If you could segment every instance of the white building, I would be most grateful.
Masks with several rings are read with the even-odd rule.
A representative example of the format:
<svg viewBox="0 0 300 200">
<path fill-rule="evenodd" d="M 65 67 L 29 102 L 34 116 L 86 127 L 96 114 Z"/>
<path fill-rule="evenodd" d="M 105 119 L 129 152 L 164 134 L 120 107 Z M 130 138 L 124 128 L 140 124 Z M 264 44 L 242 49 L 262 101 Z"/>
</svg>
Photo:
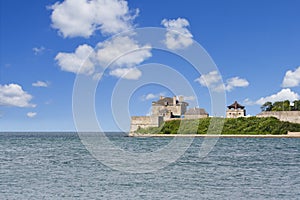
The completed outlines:
<svg viewBox="0 0 300 200">
<path fill-rule="evenodd" d="M 227 108 L 226 114 L 226 118 L 233 118 L 244 117 L 246 116 L 246 112 L 245 107 L 241 105 L 236 101 L 231 105 L 227 106 L 228 110 Z"/>
</svg>

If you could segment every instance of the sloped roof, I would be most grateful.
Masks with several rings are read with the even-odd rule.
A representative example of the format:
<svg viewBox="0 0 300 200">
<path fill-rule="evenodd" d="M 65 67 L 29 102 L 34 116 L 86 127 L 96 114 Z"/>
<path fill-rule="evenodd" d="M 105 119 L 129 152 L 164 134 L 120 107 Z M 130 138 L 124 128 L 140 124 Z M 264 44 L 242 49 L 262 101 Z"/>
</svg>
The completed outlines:
<svg viewBox="0 0 300 200">
<path fill-rule="evenodd" d="M 163 105 L 163 106 L 167 104 L 167 105 L 172 106 L 173 104 L 173 98 L 167 97 L 165 97 L 157 101 L 152 102 L 155 103 L 157 105 Z M 176 105 L 178 102 L 178 100 L 176 100 Z"/>
<path fill-rule="evenodd" d="M 153 101 L 152 104 L 157 105 L 164 106 L 168 105 L 169 106 L 173 106 L 173 98 L 169 97 L 162 97 L 164 98 L 157 100 L 159 101 Z M 186 102 L 179 102 L 176 98 L 176 105 L 179 103 L 184 103 L 188 105 L 188 103 Z"/>
<path fill-rule="evenodd" d="M 228 106 L 227 105 L 228 109 L 233 109 L 231 108 L 235 109 L 239 109 L 237 108 L 243 109 L 246 107 L 241 105 L 236 101 L 234 103 Z"/>
<path fill-rule="evenodd" d="M 204 110 L 206 109 L 200 108 L 190 108 L 190 110 L 189 108 L 185 114 L 186 115 L 208 115 L 208 113 Z"/>
</svg>

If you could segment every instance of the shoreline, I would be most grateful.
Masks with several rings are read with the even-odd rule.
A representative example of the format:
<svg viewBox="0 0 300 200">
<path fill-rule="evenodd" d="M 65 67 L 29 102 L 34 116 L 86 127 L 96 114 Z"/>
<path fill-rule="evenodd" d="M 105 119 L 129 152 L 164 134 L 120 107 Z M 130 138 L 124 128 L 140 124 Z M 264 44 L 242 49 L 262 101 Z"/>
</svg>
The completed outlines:
<svg viewBox="0 0 300 200">
<path fill-rule="evenodd" d="M 192 134 L 143 134 L 133 133 L 129 133 L 128 137 L 201 137 L 206 138 L 204 137 L 211 138 L 300 138 L 300 133 L 298 132 L 292 133 L 294 132 L 289 132 L 288 134 L 282 135 L 270 135 L 272 134 L 264 135 L 256 135 L 238 134 L 230 134 L 218 135 Z"/>
</svg>

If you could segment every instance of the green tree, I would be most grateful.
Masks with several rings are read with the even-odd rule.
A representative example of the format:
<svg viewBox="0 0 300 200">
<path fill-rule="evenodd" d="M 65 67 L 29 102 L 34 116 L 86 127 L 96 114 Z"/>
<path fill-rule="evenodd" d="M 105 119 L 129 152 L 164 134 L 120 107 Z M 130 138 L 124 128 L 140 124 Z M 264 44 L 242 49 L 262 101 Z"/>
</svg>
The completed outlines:
<svg viewBox="0 0 300 200">
<path fill-rule="evenodd" d="M 291 110 L 290 105 L 290 101 L 288 100 L 284 100 L 286 101 L 282 101 L 274 102 L 272 107 L 272 111 L 287 111 Z"/>
<path fill-rule="evenodd" d="M 300 111 L 300 100 L 296 100 L 293 102 L 293 106 L 291 107 L 293 111 Z"/>
<path fill-rule="evenodd" d="M 272 102 L 268 102 L 264 103 L 261 107 L 261 110 L 264 111 L 271 111 L 273 106 Z"/>
</svg>

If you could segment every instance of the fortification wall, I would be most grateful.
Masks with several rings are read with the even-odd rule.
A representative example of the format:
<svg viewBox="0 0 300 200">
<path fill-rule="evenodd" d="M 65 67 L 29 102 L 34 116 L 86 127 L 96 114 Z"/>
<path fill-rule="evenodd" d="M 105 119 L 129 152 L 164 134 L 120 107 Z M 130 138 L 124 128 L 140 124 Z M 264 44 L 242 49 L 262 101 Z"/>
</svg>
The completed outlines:
<svg viewBox="0 0 300 200">
<path fill-rule="evenodd" d="M 164 119 L 164 122 L 170 121 L 183 120 L 180 118 L 167 118 L 169 119 Z"/>
<path fill-rule="evenodd" d="M 159 116 L 133 116 L 132 118 L 131 116 L 131 121 L 130 132 L 134 132 L 140 128 L 157 127 L 159 127 L 163 122 L 163 118 Z"/>
<path fill-rule="evenodd" d="M 184 115 L 184 119 L 197 119 L 204 118 L 208 118 L 208 115 Z"/>
<path fill-rule="evenodd" d="M 286 121 L 294 123 L 300 123 L 300 111 L 267 111 L 260 113 L 256 116 L 259 117 L 275 117 L 282 121 Z"/>
</svg>

